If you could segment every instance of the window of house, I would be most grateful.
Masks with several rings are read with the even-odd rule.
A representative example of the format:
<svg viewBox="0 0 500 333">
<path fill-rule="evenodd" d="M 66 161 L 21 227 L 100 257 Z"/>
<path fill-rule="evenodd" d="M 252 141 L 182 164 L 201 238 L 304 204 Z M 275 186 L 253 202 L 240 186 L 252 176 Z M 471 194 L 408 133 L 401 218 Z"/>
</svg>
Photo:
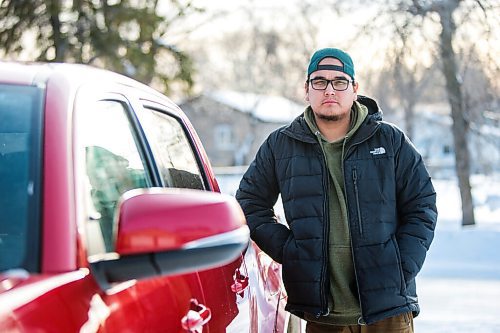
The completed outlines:
<svg viewBox="0 0 500 333">
<path fill-rule="evenodd" d="M 224 150 L 232 149 L 234 146 L 235 138 L 232 126 L 228 124 L 220 124 L 215 127 L 214 132 L 214 141 L 217 148 L 217 149 Z"/>
</svg>

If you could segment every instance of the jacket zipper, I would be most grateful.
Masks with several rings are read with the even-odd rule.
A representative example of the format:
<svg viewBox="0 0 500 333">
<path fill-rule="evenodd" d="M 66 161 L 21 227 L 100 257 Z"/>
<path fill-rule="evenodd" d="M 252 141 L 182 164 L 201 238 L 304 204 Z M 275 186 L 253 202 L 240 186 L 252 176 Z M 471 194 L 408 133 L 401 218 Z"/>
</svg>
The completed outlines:
<svg viewBox="0 0 500 333">
<path fill-rule="evenodd" d="M 344 178 L 344 184 L 346 182 L 344 163 L 343 163 L 345 159 L 345 148 L 348 138 L 347 136 L 346 136 L 343 143 L 342 152 L 342 164 L 341 166 L 342 170 L 342 174 Z M 357 284 L 358 279 L 355 260 L 354 259 L 354 248 L 353 248 L 351 232 L 350 232 L 349 232 L 351 240 L 350 245 L 352 256 L 353 265 L 355 278 Z M 362 313 L 361 298 L 359 291 L 359 288 L 357 288 L 358 297 L 359 303 L 360 301 L 361 316 L 358 320 L 358 324 L 361 325 L 365 323 L 363 317 Z M 344 195 L 346 202 L 346 206 L 348 206 L 348 199 L 346 190 L 344 188 Z M 348 221 L 349 219 L 349 211 L 348 213 Z M 350 231 L 350 227 L 349 226 L 349 231 Z M 347 224 L 350 225 L 350 223 Z"/>
<path fill-rule="evenodd" d="M 324 258 L 325 258 L 322 266 L 321 279 L 321 286 L 320 293 L 322 297 L 321 302 L 322 300 L 322 309 L 319 315 L 328 315 L 329 311 L 328 302 L 325 290 L 327 270 L 328 263 L 325 261 L 328 260 L 329 226 L 329 216 L 328 199 L 327 201 L 328 195 L 325 195 L 324 204 L 324 210 L 326 219 L 324 221 L 324 229 L 323 227 L 324 237 L 323 248 Z M 329 191 L 328 186 L 328 177 L 324 183 L 324 187 L 327 192 Z M 326 312 L 322 311 L 326 308 Z"/>
<path fill-rule="evenodd" d="M 356 202 L 357 216 L 359 231 L 360 235 L 363 236 L 363 228 L 362 223 L 360 206 L 359 201 L 359 193 L 357 179 L 357 170 L 355 166 L 352 170 L 352 176 L 354 187 L 355 196 Z"/>
<path fill-rule="evenodd" d="M 323 226 L 324 239 L 322 247 L 324 259 L 321 271 L 320 280 L 320 291 L 321 301 L 322 305 L 320 311 L 316 315 L 316 319 L 323 315 L 324 316 L 328 315 L 330 311 L 329 312 L 328 302 L 325 290 L 327 268 L 328 264 L 325 262 L 328 257 L 328 252 L 329 222 L 328 195 L 324 195 L 324 201 L 323 206 L 325 217 L 324 221 Z M 323 173 L 327 175 L 327 176 L 323 178 L 323 185 L 324 189 L 327 194 L 329 190 L 328 186 L 328 167 L 325 158 L 325 156 L 321 142 L 321 136 L 319 130 L 315 134 L 318 140 L 318 143 L 323 153 L 323 166 L 327 172 Z"/>
</svg>

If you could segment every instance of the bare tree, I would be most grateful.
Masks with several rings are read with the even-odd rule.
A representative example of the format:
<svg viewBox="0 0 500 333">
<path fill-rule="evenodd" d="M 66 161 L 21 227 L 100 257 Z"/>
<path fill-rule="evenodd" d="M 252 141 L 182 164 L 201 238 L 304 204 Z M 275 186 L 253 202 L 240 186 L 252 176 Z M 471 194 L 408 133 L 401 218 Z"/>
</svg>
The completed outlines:
<svg viewBox="0 0 500 333">
<path fill-rule="evenodd" d="M 378 32 L 386 26 L 392 26 L 393 38 L 398 36 L 404 40 L 411 34 L 419 34 L 424 41 L 423 45 L 439 55 L 441 66 L 441 72 L 444 78 L 446 95 L 451 111 L 451 116 L 453 121 L 452 128 L 455 152 L 455 166 L 459 185 L 462 204 L 462 225 L 474 225 L 475 221 L 470 179 L 470 155 L 468 145 L 469 123 L 470 119 L 466 103 L 460 59 L 456 49 L 458 44 L 457 35 L 458 28 L 465 23 L 475 22 L 473 28 L 484 27 L 486 31 L 491 31 L 490 25 L 498 26 L 499 4 L 494 1 L 484 0 L 394 0 L 389 2 L 383 1 L 378 2 L 380 10 L 375 18 L 362 26 L 361 32 L 368 35 L 372 31 Z M 399 53 L 392 64 L 398 67 L 402 59 L 408 56 L 408 51 L 412 49 L 403 42 Z M 439 28 L 439 36 L 429 36 L 424 27 L 427 22 Z M 406 96 L 407 105 L 412 105 L 415 96 Z M 482 16 L 475 13 L 482 12 Z M 410 88 L 412 83 L 408 78 L 410 84 Z"/>
<path fill-rule="evenodd" d="M 210 88 L 239 90 L 248 92 L 280 95 L 296 101 L 303 101 L 303 84 L 305 80 L 305 69 L 309 58 L 318 45 L 318 32 L 320 28 L 316 21 L 318 13 L 330 11 L 334 20 L 336 11 L 327 8 L 311 0 L 294 1 L 294 6 L 287 5 L 282 7 L 273 4 L 256 6 L 253 2 L 241 5 L 238 11 L 225 14 L 229 16 L 239 16 L 242 22 L 239 29 L 221 36 L 216 42 L 209 45 L 199 45 L 200 51 L 192 51 L 198 63 L 207 62 L 206 57 L 210 55 L 212 48 L 217 47 L 217 57 L 224 59 L 224 64 L 220 67 L 212 66 L 210 72 L 200 73 L 204 86 Z"/>
<path fill-rule="evenodd" d="M 435 77 L 432 67 L 428 68 L 421 66 L 411 58 L 409 62 L 409 55 L 404 53 L 405 48 L 408 43 L 407 35 L 404 31 L 399 31 L 402 43 L 402 47 L 394 49 L 393 64 L 390 66 L 395 87 L 392 90 L 399 96 L 398 100 L 402 103 L 406 133 L 410 138 L 414 138 L 415 131 L 414 126 L 415 109 L 417 104 L 421 99 L 427 88 L 431 86 Z"/>
<path fill-rule="evenodd" d="M 457 62 L 457 57 L 453 47 L 453 42 L 457 28 L 455 20 L 453 16 L 459 7 L 462 0 L 437 1 L 422 3 L 416 0 L 413 0 L 407 10 L 414 15 L 426 16 L 430 13 L 437 13 L 441 26 L 439 46 L 443 68 L 442 69 L 446 82 L 446 89 L 449 103 L 451 107 L 451 113 L 453 121 L 452 129 L 454 141 L 455 153 L 455 162 L 462 204 L 462 225 L 475 225 L 475 220 L 473 202 L 470 181 L 470 156 L 468 148 L 467 138 L 469 131 L 469 125 L 465 118 L 464 99 Z"/>
</svg>

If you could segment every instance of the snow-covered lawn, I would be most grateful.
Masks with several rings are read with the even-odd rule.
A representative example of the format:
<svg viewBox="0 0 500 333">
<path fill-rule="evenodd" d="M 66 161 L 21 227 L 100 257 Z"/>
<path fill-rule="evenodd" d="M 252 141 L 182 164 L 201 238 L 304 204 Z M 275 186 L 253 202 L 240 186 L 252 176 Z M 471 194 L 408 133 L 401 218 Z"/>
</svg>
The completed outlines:
<svg viewBox="0 0 500 333">
<path fill-rule="evenodd" d="M 500 332 L 500 176 L 492 177 L 476 176 L 472 178 L 473 194 L 475 203 L 476 227 L 461 227 L 460 198 L 456 180 L 433 180 L 438 196 L 438 206 L 439 216 L 434 240 L 427 257 L 423 270 L 417 278 L 417 284 L 421 313 L 415 320 L 415 331 L 419 333 L 467 333 L 471 332 L 492 333 Z M 241 175 L 218 176 L 222 191 L 234 195 Z"/>
<path fill-rule="evenodd" d="M 421 315 L 415 319 L 415 331 L 425 333 L 457 333 L 476 332 L 487 333 L 500 332 L 500 180 L 478 176 L 472 179 L 473 193 L 476 206 L 475 211 L 477 226 L 461 228 L 460 222 L 461 214 L 458 188 L 455 181 L 434 180 L 438 198 L 439 217 L 434 241 L 430 248 L 424 268 L 417 278 Z"/>
</svg>

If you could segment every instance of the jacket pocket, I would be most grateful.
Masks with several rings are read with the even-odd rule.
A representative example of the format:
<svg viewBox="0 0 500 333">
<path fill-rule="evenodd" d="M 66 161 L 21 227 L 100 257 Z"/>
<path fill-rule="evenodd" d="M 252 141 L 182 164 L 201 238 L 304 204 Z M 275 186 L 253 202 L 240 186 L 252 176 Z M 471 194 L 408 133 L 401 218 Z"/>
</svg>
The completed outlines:
<svg viewBox="0 0 500 333">
<path fill-rule="evenodd" d="M 358 227 L 359 233 L 362 238 L 363 236 L 363 226 L 361 213 L 360 204 L 358 181 L 357 169 L 355 166 L 352 170 L 352 178 L 354 187 L 355 203 L 357 217 Z"/>
<path fill-rule="evenodd" d="M 401 295 L 406 295 L 406 282 L 402 266 L 401 254 L 400 253 L 399 246 L 396 239 L 395 235 L 391 235 L 391 240 L 395 249 L 395 253 L 397 254 L 397 258 L 399 270 L 401 281 Z"/>
<path fill-rule="evenodd" d="M 290 233 L 287 239 L 283 245 L 282 251 L 282 255 L 281 262 L 284 263 L 286 258 L 286 254 L 288 246 L 293 238 L 293 234 L 290 230 Z"/>
</svg>

